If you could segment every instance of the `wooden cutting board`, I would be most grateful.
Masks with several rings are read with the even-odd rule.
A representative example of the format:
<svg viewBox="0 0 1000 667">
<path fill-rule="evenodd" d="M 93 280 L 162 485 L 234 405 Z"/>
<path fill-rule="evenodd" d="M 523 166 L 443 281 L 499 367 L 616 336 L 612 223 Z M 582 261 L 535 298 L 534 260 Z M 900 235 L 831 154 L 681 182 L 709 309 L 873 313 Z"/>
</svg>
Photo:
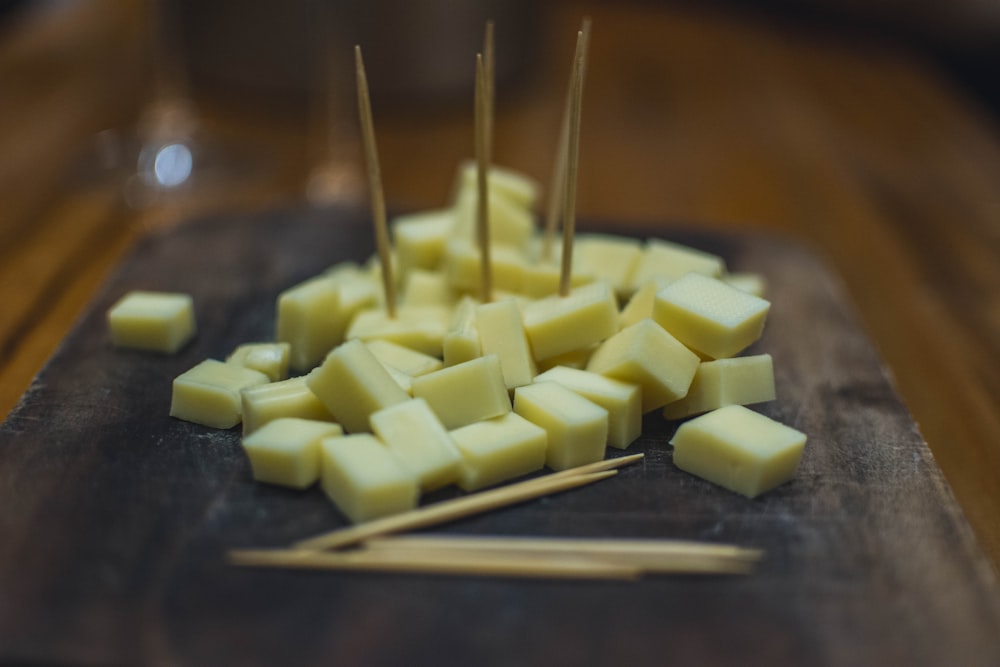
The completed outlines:
<svg viewBox="0 0 1000 667">
<path fill-rule="evenodd" d="M 294 492 L 253 483 L 236 431 L 216 431 L 167 417 L 172 378 L 206 357 L 222 358 L 239 343 L 273 338 L 276 294 L 340 260 L 364 260 L 372 250 L 366 219 L 352 212 L 291 212 L 203 220 L 145 239 L 133 250 L 0 429 L 0 659 L 75 664 L 342 664 L 346 665 L 467 664 L 538 665 L 584 664 L 999 665 L 1000 588 L 917 429 L 833 278 L 812 253 L 780 239 L 709 234 L 664 227 L 658 235 L 722 254 L 732 269 L 764 273 L 773 305 L 764 337 L 753 349 L 773 354 L 779 400 L 757 409 L 809 434 L 804 458 L 795 480 L 755 500 L 745 499 L 675 469 L 667 442 L 675 427 L 654 413 L 646 417 L 643 436 L 631 449 L 647 454 L 644 462 L 596 485 L 441 527 L 441 531 L 489 534 L 685 538 L 738 544 L 766 549 L 766 557 L 748 577 L 648 577 L 635 584 L 240 569 L 223 562 L 227 548 L 282 545 L 344 524 L 319 491 Z M 104 313 L 119 296 L 133 288 L 185 291 L 194 295 L 200 331 L 195 341 L 173 357 L 111 348 Z M 429 502 L 460 494 L 447 488 L 428 497 Z"/>
</svg>

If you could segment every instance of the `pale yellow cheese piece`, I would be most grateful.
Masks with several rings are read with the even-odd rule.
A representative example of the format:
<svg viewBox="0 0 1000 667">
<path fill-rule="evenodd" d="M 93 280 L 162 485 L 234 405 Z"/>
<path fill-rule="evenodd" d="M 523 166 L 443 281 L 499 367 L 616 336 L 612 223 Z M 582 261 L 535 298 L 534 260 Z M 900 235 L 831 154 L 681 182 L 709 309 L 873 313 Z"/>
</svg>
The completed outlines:
<svg viewBox="0 0 1000 667">
<path fill-rule="evenodd" d="M 686 274 L 692 272 L 719 278 L 725 270 L 724 260 L 719 256 L 686 246 L 661 239 L 647 239 L 641 256 L 635 266 L 630 279 L 632 288 L 637 289 L 650 280 L 659 279 L 677 280 Z"/>
<path fill-rule="evenodd" d="M 396 309 L 395 317 L 390 317 L 385 309 L 380 308 L 362 311 L 355 316 L 348 329 L 346 336 L 348 340 L 358 339 L 367 342 L 378 339 L 386 340 L 431 356 L 440 357 L 442 353 L 444 336 L 447 331 L 451 315 L 451 309 L 441 306 L 403 306 Z"/>
<path fill-rule="evenodd" d="M 623 329 L 636 323 L 643 319 L 652 318 L 656 293 L 663 287 L 671 281 L 653 279 L 645 283 L 634 292 L 619 314 L 619 328 Z"/>
<path fill-rule="evenodd" d="M 643 413 L 659 408 L 685 395 L 700 361 L 697 356 L 652 320 L 645 319 L 620 331 L 600 345 L 590 358 L 587 370 L 626 382 L 637 384 L 641 387 Z"/>
<path fill-rule="evenodd" d="M 598 279 L 606 281 L 613 287 L 618 295 L 625 296 L 633 291 L 631 278 L 642 254 L 642 246 L 639 239 L 609 234 L 586 233 L 576 235 L 574 246 L 574 269 L 578 265 L 581 272 L 594 274 Z"/>
<path fill-rule="evenodd" d="M 336 423 L 295 418 L 280 418 L 270 422 L 250 435 L 243 438 L 242 445 L 249 459 L 255 480 L 262 482 L 303 489 L 313 484 L 320 478 L 320 441 L 324 438 L 342 435 L 342 428 Z"/>
<path fill-rule="evenodd" d="M 400 297 L 400 304 L 406 306 L 453 306 L 458 299 L 458 293 L 448 282 L 445 275 L 438 271 L 429 271 L 415 268 L 410 270 L 404 278 L 402 291 Z"/>
<path fill-rule="evenodd" d="M 375 339 L 365 344 L 376 358 L 385 365 L 394 367 L 412 377 L 422 375 L 442 368 L 443 363 L 440 359 L 386 340 Z"/>
<path fill-rule="evenodd" d="M 207 359 L 173 379 L 170 416 L 211 427 L 225 429 L 238 425 L 242 417 L 241 390 L 257 385 L 268 384 L 269 378 L 261 372 L 215 360 Z"/>
<path fill-rule="evenodd" d="M 530 209 L 535 205 L 541 189 L 539 183 L 533 178 L 522 172 L 496 165 L 491 165 L 487 172 L 487 185 L 490 195 L 500 196 L 523 208 Z M 478 187 L 478 175 L 477 166 L 474 161 L 466 161 L 459 165 L 457 181 L 455 189 L 456 193 L 465 189 L 475 191 Z"/>
<path fill-rule="evenodd" d="M 108 311 L 107 317 L 112 343 L 117 346 L 166 353 L 175 353 L 194 336 L 196 328 L 192 296 L 185 294 L 177 293 L 142 291 L 131 291 L 119 299 Z"/>
<path fill-rule="evenodd" d="M 380 362 L 392 378 L 408 396 L 412 397 L 412 376 L 387 364 Z"/>
<path fill-rule="evenodd" d="M 608 414 L 608 445 L 621 449 L 626 448 L 641 435 L 642 417 L 641 389 L 639 385 L 620 381 L 592 372 L 566 367 L 556 367 L 536 376 L 535 382 L 555 382 L 571 390 L 607 410 Z"/>
<path fill-rule="evenodd" d="M 363 343 L 357 340 L 348 341 L 331 351 L 320 366 L 313 370 L 307 377 L 307 385 L 343 427 L 350 433 L 370 431 L 369 418 L 372 413 L 395 404 L 407 401 L 411 398 L 393 379 L 381 364 Z"/>
<path fill-rule="evenodd" d="M 320 484 L 324 492 L 350 521 L 358 523 L 414 509 L 419 499 L 419 488 L 416 476 L 406 469 L 392 452 L 372 434 L 363 433 L 323 439 L 320 444 L 321 466 Z"/>
<path fill-rule="evenodd" d="M 535 225 L 533 212 L 529 208 L 491 191 L 488 199 L 489 233 L 491 243 L 499 245 L 509 245 L 523 250 L 531 238 Z M 461 188 L 456 197 L 454 207 L 455 218 L 454 237 L 470 240 L 476 239 L 478 199 L 477 188 Z"/>
<path fill-rule="evenodd" d="M 542 260 L 527 263 L 522 275 L 522 284 L 519 289 L 520 293 L 530 298 L 537 299 L 557 294 L 560 288 L 561 280 L 561 265 L 558 260 L 543 261 Z M 570 281 L 571 289 L 597 281 L 596 275 L 574 264 L 571 272 Z"/>
<path fill-rule="evenodd" d="M 279 295 L 277 303 L 276 339 L 290 344 L 290 367 L 301 372 L 309 371 L 320 362 L 331 349 L 343 342 L 346 329 L 352 317 L 361 309 L 373 307 L 377 302 L 378 295 L 376 285 L 357 271 L 336 271 L 309 279 L 286 290 Z"/>
<path fill-rule="evenodd" d="M 681 469 L 728 489 L 752 498 L 794 478 L 807 438 L 799 431 L 739 405 L 731 405 L 708 413 L 684 423 L 677 430 L 670 443 L 674 445 L 673 462 Z"/>
<path fill-rule="evenodd" d="M 450 236 L 454 223 L 454 214 L 451 208 L 445 209 L 426 211 L 395 217 L 391 226 L 393 239 L 401 273 L 405 276 L 415 269 L 433 271 L 439 269 L 443 256 L 446 242 Z"/>
<path fill-rule="evenodd" d="M 600 344 L 598 343 L 588 347 L 582 348 L 551 357 L 537 362 L 538 372 L 544 372 L 556 367 L 561 366 L 583 370 L 587 367 L 590 357 Z"/>
<path fill-rule="evenodd" d="M 333 416 L 307 385 L 305 375 L 280 381 L 248 387 L 241 391 L 243 430 L 244 435 L 250 434 L 265 424 L 276 419 L 285 417 L 332 422 Z"/>
<path fill-rule="evenodd" d="M 545 430 L 547 434 L 546 465 L 555 471 L 603 460 L 608 434 L 608 411 L 556 382 L 541 382 L 520 387 L 515 391 L 514 412 Z"/>
<path fill-rule="evenodd" d="M 747 405 L 776 399 L 772 357 L 768 353 L 750 356 L 704 361 L 698 367 L 686 397 L 665 406 L 663 413 L 666 419 L 677 419 L 705 412 L 729 405 Z"/>
<path fill-rule="evenodd" d="M 415 476 L 422 491 L 430 491 L 457 481 L 461 456 L 452 438 L 424 399 L 416 398 L 409 401 L 391 406 L 372 414 L 370 418 L 372 429 L 379 438 L 396 456 L 399 461 Z"/>
<path fill-rule="evenodd" d="M 449 241 L 446 247 L 442 270 L 448 283 L 453 289 L 473 294 L 478 297 L 482 282 L 481 254 L 475 241 L 463 238 L 456 238 Z M 490 253 L 492 284 L 493 288 L 501 291 L 518 292 L 524 284 L 525 261 L 520 251 L 512 247 L 500 244 L 491 246 Z"/>
<path fill-rule="evenodd" d="M 240 345 L 227 357 L 226 362 L 260 371 L 267 375 L 272 382 L 282 381 L 288 377 L 290 353 L 290 344 L 286 342 L 280 343 L 249 343 Z"/>
<path fill-rule="evenodd" d="M 482 356 L 480 338 L 475 323 L 475 309 L 478 303 L 475 299 L 469 296 L 464 296 L 455 307 L 449 328 L 444 338 L 442 346 L 443 361 L 445 366 L 451 366 L 468 361 Z"/>
<path fill-rule="evenodd" d="M 540 360 L 591 346 L 609 337 L 618 330 L 618 312 L 614 292 L 606 282 L 596 282 L 572 289 L 566 297 L 555 295 L 529 303 L 524 307 L 523 316 L 526 331 L 536 360 Z"/>
<path fill-rule="evenodd" d="M 447 429 L 451 430 L 475 422 L 501 416 L 511 411 L 511 403 L 504 381 L 499 359 L 496 355 L 490 354 L 417 377 L 413 379 L 413 397 L 425 399 Z"/>
<path fill-rule="evenodd" d="M 531 383 L 537 371 L 524 327 L 520 309 L 514 299 L 510 298 L 500 301 L 478 305 L 475 311 L 476 327 L 479 332 L 482 354 L 495 354 L 499 359 L 506 387 L 511 390 L 519 386 Z"/>
<path fill-rule="evenodd" d="M 451 435 L 462 457 L 461 469 L 458 484 L 464 491 L 475 491 L 541 469 L 545 464 L 548 437 L 546 431 L 515 413 L 511 412 L 501 417 L 474 423 L 451 431 Z"/>
<path fill-rule="evenodd" d="M 653 319 L 685 345 L 712 358 L 733 357 L 760 337 L 770 305 L 768 301 L 739 290 L 716 279 L 693 273 L 688 274 L 660 290 L 655 297 Z"/>
<path fill-rule="evenodd" d="M 761 298 L 765 298 L 767 287 L 766 279 L 761 274 L 748 272 L 736 272 L 723 275 L 722 280 L 732 286 Z"/>
</svg>

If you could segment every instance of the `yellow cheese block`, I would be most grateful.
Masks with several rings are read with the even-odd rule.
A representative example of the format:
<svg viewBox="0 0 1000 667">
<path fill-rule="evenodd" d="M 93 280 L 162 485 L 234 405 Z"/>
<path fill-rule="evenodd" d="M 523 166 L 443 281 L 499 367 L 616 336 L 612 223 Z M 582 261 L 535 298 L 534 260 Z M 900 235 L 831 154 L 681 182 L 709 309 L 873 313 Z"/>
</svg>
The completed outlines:
<svg viewBox="0 0 1000 667">
<path fill-rule="evenodd" d="M 525 331 L 520 309 L 514 299 L 510 298 L 500 301 L 478 305 L 475 311 L 476 327 L 479 332 L 482 354 L 496 354 L 500 362 L 506 387 L 511 390 L 519 386 L 531 383 L 537 371 Z"/>
<path fill-rule="evenodd" d="M 269 381 L 267 376 L 257 371 L 216 360 L 207 359 L 177 377 L 173 380 L 170 416 L 215 428 L 228 429 L 240 423 L 242 416 L 241 390 L 257 385 L 266 385 Z"/>
<path fill-rule="evenodd" d="M 255 480 L 262 482 L 303 489 L 313 484 L 320 478 L 320 441 L 324 438 L 342 435 L 342 428 L 335 423 L 294 418 L 280 418 L 270 422 L 250 435 L 243 438 L 242 445 L 249 459 Z"/>
<path fill-rule="evenodd" d="M 501 417 L 474 423 L 451 431 L 451 435 L 461 455 L 462 461 L 458 484 L 464 491 L 476 491 L 540 469 L 545 465 L 547 445 L 547 431 L 512 412 Z"/>
<path fill-rule="evenodd" d="M 535 299 L 551 296 L 557 294 L 560 288 L 561 280 L 561 264 L 556 260 L 549 261 L 536 261 L 527 263 L 523 272 L 522 284 L 518 291 L 525 296 Z M 571 289 L 597 281 L 596 275 L 574 264 L 570 279 Z"/>
<path fill-rule="evenodd" d="M 232 364 L 246 367 L 265 373 L 273 383 L 288 378 L 290 351 L 290 343 L 284 343 L 249 343 L 240 345 L 227 357 L 226 362 Z"/>
<path fill-rule="evenodd" d="M 761 298 L 765 298 L 767 287 L 766 279 L 761 274 L 746 272 L 736 272 L 723 275 L 722 280 L 732 286 Z"/>
<path fill-rule="evenodd" d="M 723 259 L 716 255 L 683 245 L 660 239 L 648 239 L 631 275 L 630 283 L 633 289 L 637 289 L 650 280 L 657 279 L 677 280 L 686 274 L 692 272 L 714 277 L 720 277 L 726 269 Z"/>
<path fill-rule="evenodd" d="M 482 283 L 481 254 L 475 241 L 463 238 L 456 238 L 449 241 L 446 248 L 442 271 L 447 282 L 453 289 L 479 296 Z M 490 252 L 492 284 L 494 289 L 502 291 L 513 292 L 519 291 L 523 287 L 526 264 L 520 250 L 507 245 L 492 245 Z"/>
<path fill-rule="evenodd" d="M 607 234 L 586 233 L 577 235 L 574 244 L 574 269 L 577 264 L 582 272 L 594 274 L 598 279 L 608 282 L 615 290 L 617 294 L 623 296 L 633 292 L 631 277 L 642 254 L 642 245 L 636 238 Z"/>
<path fill-rule="evenodd" d="M 475 299 L 469 296 L 464 296 L 455 307 L 449 328 L 444 338 L 442 346 L 443 361 L 445 366 L 451 366 L 468 361 L 482 356 L 481 346 L 479 334 L 475 324 L 475 309 L 478 303 Z"/>
<path fill-rule="evenodd" d="M 588 347 L 575 350 L 537 362 L 539 372 L 543 372 L 559 366 L 563 366 L 582 370 L 586 369 L 588 363 L 591 356 L 600 343 Z"/>
<path fill-rule="evenodd" d="M 387 340 L 372 340 L 365 344 L 376 358 L 385 365 L 393 367 L 413 377 L 421 375 L 440 369 L 443 365 L 440 359 L 397 344 Z"/>
<path fill-rule="evenodd" d="M 671 441 L 674 446 L 674 463 L 681 469 L 728 489 L 752 498 L 789 480 L 794 476 L 800 461 L 807 438 L 803 433 L 742 406 L 732 405 L 708 413 L 684 423 L 679 427 Z"/>
<path fill-rule="evenodd" d="M 534 215 L 529 208 L 491 191 L 488 202 L 489 229 L 491 243 L 509 245 L 519 249 L 526 248 L 535 228 Z M 478 212 L 478 193 L 476 187 L 461 189 L 456 196 L 454 208 L 455 218 L 454 237 L 472 241 L 476 238 L 476 224 Z"/>
<path fill-rule="evenodd" d="M 592 372 L 559 366 L 540 374 L 535 378 L 535 382 L 555 382 L 571 390 L 607 410 L 608 414 L 608 439 L 607 444 L 620 449 L 626 448 L 640 436 L 642 427 L 642 414 L 641 391 L 639 385 L 620 381 Z"/>
<path fill-rule="evenodd" d="M 441 306 L 405 306 L 397 308 L 395 317 L 390 317 L 384 309 L 378 308 L 359 312 L 352 321 L 346 335 L 347 340 L 358 339 L 366 342 L 377 339 L 386 340 L 431 356 L 440 357 L 442 353 L 443 341 L 451 316 L 450 308 Z"/>
<path fill-rule="evenodd" d="M 423 375 L 413 379 L 413 397 L 425 399 L 446 428 L 450 430 L 475 422 L 501 416 L 511 411 L 511 403 L 504 381 L 498 356 L 491 354 Z"/>
<path fill-rule="evenodd" d="M 531 177 L 521 172 L 508 168 L 492 164 L 487 171 L 487 187 L 491 196 L 498 196 L 526 209 L 530 209 L 535 205 L 541 189 L 539 183 Z M 473 161 L 466 161 L 459 165 L 455 189 L 456 193 L 462 190 L 476 191 L 478 187 L 478 175 L 477 164 Z"/>
<path fill-rule="evenodd" d="M 591 356 L 587 370 L 626 382 L 636 384 L 641 387 L 643 413 L 662 407 L 686 394 L 700 361 L 696 355 L 652 320 L 644 319 L 634 325 L 623 329 L 600 345 Z"/>
<path fill-rule="evenodd" d="M 452 438 L 424 399 L 418 398 L 394 405 L 374 413 L 370 417 L 372 430 L 406 468 L 415 475 L 422 491 L 430 491 L 458 480 L 461 457 Z"/>
<path fill-rule="evenodd" d="M 406 306 L 453 306 L 458 298 L 458 292 L 451 287 L 443 273 L 439 271 L 430 271 L 415 268 L 410 270 L 405 276 L 400 297 L 400 304 Z"/>
<path fill-rule="evenodd" d="M 715 359 L 734 356 L 760 337 L 770 305 L 768 301 L 737 289 L 719 280 L 692 272 L 660 290 L 655 297 L 653 319 L 689 348 Z"/>
<path fill-rule="evenodd" d="M 666 419 L 677 419 L 705 412 L 729 405 L 747 405 L 776 399 L 772 357 L 768 353 L 750 356 L 704 361 L 699 365 L 686 396 L 665 406 L 663 413 Z"/>
<path fill-rule="evenodd" d="M 560 470 L 598 461 L 604 458 L 608 432 L 608 411 L 556 382 L 542 382 L 520 387 L 515 391 L 514 412 L 545 430 L 547 434 L 546 465 L 554 470 Z"/>
<path fill-rule="evenodd" d="M 618 312 L 614 292 L 606 282 L 596 282 L 572 289 L 567 297 L 555 295 L 529 303 L 524 307 L 523 316 L 526 331 L 536 360 L 542 360 L 558 355 L 588 347 L 609 337 L 618 330 Z"/>
<path fill-rule="evenodd" d="M 243 434 L 247 435 L 273 420 L 286 417 L 329 422 L 333 422 L 333 416 L 307 385 L 305 375 L 280 381 L 248 387 L 241 391 Z"/>
<path fill-rule="evenodd" d="M 307 385 L 343 427 L 350 433 L 370 431 L 369 418 L 372 413 L 395 404 L 407 401 L 411 398 L 394 380 L 364 344 L 356 339 L 340 345 L 329 353 L 323 363 L 307 376 Z"/>
<path fill-rule="evenodd" d="M 401 273 L 405 276 L 415 269 L 434 271 L 440 267 L 446 242 L 454 225 L 454 212 L 450 209 L 445 209 L 426 211 L 395 217 L 391 225 L 393 241 Z"/>
<path fill-rule="evenodd" d="M 654 279 L 646 282 L 634 292 L 619 314 L 619 328 L 623 329 L 636 323 L 643 319 L 652 318 L 656 292 L 671 281 Z"/>
<path fill-rule="evenodd" d="M 419 488 L 416 477 L 403 466 L 392 452 L 373 435 L 362 433 L 323 439 L 320 444 L 321 464 L 320 484 L 324 492 L 350 521 L 358 523 L 410 510 L 416 507 L 419 497 Z"/>
<path fill-rule="evenodd" d="M 190 295 L 179 293 L 133 291 L 126 294 L 109 309 L 107 316 L 111 339 L 115 346 L 167 353 L 175 353 L 194 336 L 196 328 L 192 299 Z"/>
</svg>

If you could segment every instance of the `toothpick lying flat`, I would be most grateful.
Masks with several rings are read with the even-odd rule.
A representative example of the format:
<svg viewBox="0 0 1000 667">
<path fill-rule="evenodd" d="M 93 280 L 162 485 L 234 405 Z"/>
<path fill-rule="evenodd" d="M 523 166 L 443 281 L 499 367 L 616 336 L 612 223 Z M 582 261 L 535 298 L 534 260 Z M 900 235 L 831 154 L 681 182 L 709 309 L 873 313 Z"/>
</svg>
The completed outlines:
<svg viewBox="0 0 1000 667">
<path fill-rule="evenodd" d="M 544 538 L 522 537 L 495 537 L 448 535 L 419 535 L 382 537 L 366 541 L 365 548 L 375 551 L 382 551 L 415 557 L 447 557 L 456 558 L 460 555 L 473 558 L 488 554 L 492 557 L 511 556 L 546 556 L 554 559 L 567 556 L 576 556 L 636 567 L 646 572 L 665 573 L 739 574 L 749 571 L 762 554 L 759 550 L 741 548 L 736 546 L 673 540 Z"/>
<path fill-rule="evenodd" d="M 582 100 L 586 42 L 583 31 L 578 31 L 572 81 L 572 92 L 569 121 L 565 198 L 563 208 L 563 237 L 562 260 L 559 295 L 564 297 L 569 295 L 571 285 L 573 240 L 575 229 L 575 210 L 579 153 L 580 120 Z"/>
<path fill-rule="evenodd" d="M 489 191 L 488 187 L 489 147 L 488 91 L 482 54 L 477 54 L 476 63 L 475 92 L 475 151 L 477 170 L 477 236 L 480 253 L 480 298 L 483 303 L 492 302 L 492 273 L 489 231 Z"/>
<path fill-rule="evenodd" d="M 270 550 L 234 550 L 229 553 L 229 560 L 235 565 L 291 568 L 389 572 L 529 578 L 595 579 L 634 580 L 641 574 L 640 569 L 631 565 L 604 561 L 583 557 L 532 554 L 440 553 L 427 554 L 365 549 L 348 552 L 323 552 L 288 549 Z"/>
<path fill-rule="evenodd" d="M 396 317 L 396 296 L 388 234 L 384 196 L 374 130 L 368 85 L 360 46 L 355 45 L 355 58 L 359 115 L 362 133 L 368 177 L 376 245 L 381 267 L 387 312 L 390 318 Z"/>
<path fill-rule="evenodd" d="M 407 512 L 337 530 L 294 543 L 294 549 L 319 550 L 347 546 L 377 536 L 430 526 L 566 490 L 613 476 L 617 472 L 609 469 L 624 465 L 638 459 L 634 457 L 620 457 L 552 474 L 438 503 Z"/>
<path fill-rule="evenodd" d="M 550 194 L 546 214 L 541 259 L 546 261 L 551 260 L 555 234 L 564 201 L 569 135 L 569 123 L 573 94 L 573 79 L 571 74 L 570 85 L 567 89 L 556 152 L 550 184 Z M 589 17 L 583 20 L 581 29 L 584 41 L 584 54 L 588 51 L 591 26 Z"/>
</svg>

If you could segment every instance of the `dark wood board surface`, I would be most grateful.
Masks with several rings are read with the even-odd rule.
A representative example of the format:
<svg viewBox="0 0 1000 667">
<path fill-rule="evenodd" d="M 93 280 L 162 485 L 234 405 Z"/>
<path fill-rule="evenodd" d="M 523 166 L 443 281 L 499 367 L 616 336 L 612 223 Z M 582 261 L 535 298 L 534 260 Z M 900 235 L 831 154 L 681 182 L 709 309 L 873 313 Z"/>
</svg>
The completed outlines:
<svg viewBox="0 0 1000 667">
<path fill-rule="evenodd" d="M 658 235 L 723 254 L 732 269 L 759 271 L 767 277 L 772 307 L 764 336 L 752 349 L 773 354 L 779 400 L 755 408 L 809 434 L 799 474 L 792 482 L 751 501 L 676 470 L 667 443 L 675 426 L 652 413 L 632 450 L 645 452 L 646 460 L 597 485 L 441 527 L 442 531 L 495 534 L 689 538 L 765 548 L 767 557 L 746 577 L 648 577 L 637 583 L 593 583 L 279 571 L 228 567 L 223 554 L 232 547 L 277 546 L 342 525 L 343 520 L 317 490 L 294 492 L 253 483 L 236 431 L 216 431 L 167 417 L 172 378 L 206 357 L 222 358 L 239 343 L 273 337 L 275 297 L 281 290 L 342 259 L 365 260 L 372 248 L 364 217 L 347 211 L 292 211 L 198 221 L 144 239 L 126 259 L 0 429 L 0 661 L 78 664 L 346 664 L 623 664 L 1000 665 L 1000 588 L 914 423 L 829 272 L 813 253 L 778 238 L 708 234 L 665 225 Z M 104 319 L 106 310 L 123 292 L 134 288 L 188 291 L 195 297 L 200 334 L 176 356 L 162 356 L 111 348 Z M 447 488 L 430 496 L 429 502 L 459 494 Z"/>
</svg>

